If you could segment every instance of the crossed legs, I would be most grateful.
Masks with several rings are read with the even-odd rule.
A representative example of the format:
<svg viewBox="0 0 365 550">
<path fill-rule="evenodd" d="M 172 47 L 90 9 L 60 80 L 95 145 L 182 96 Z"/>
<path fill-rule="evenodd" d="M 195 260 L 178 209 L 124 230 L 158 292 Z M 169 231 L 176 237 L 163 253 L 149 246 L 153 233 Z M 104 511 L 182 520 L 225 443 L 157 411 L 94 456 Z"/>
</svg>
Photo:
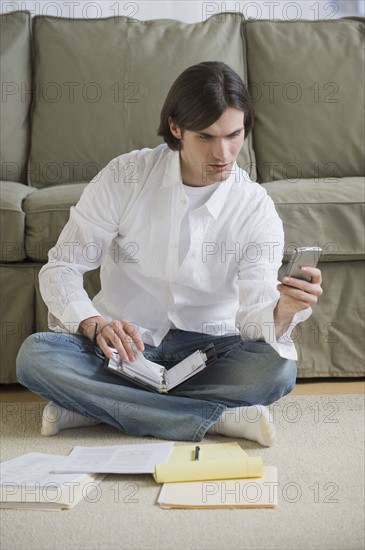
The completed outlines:
<svg viewBox="0 0 365 550">
<path fill-rule="evenodd" d="M 140 436 L 151 435 L 162 439 L 200 441 L 206 433 L 224 433 L 232 437 L 245 437 L 259 441 L 263 444 L 271 444 L 273 435 L 268 431 L 270 420 L 264 407 L 249 408 L 253 406 L 269 405 L 291 391 L 295 384 L 296 363 L 282 358 L 265 342 L 244 342 L 238 337 L 214 337 L 172 329 L 158 348 L 146 345 L 144 352 L 147 358 L 160 362 L 168 368 L 211 340 L 215 344 L 218 360 L 197 378 L 187 382 L 170 395 L 162 395 L 141 389 L 133 384 L 106 371 L 102 366 L 103 360 L 95 354 L 92 342 L 81 336 L 62 333 L 42 333 L 31 335 L 23 344 L 17 357 L 17 374 L 19 382 L 71 414 L 87 418 L 86 425 L 90 425 L 91 421 L 107 423 L 128 434 Z M 245 423 L 252 430 L 243 429 Z M 62 427 L 70 425 L 67 420 Z"/>
</svg>

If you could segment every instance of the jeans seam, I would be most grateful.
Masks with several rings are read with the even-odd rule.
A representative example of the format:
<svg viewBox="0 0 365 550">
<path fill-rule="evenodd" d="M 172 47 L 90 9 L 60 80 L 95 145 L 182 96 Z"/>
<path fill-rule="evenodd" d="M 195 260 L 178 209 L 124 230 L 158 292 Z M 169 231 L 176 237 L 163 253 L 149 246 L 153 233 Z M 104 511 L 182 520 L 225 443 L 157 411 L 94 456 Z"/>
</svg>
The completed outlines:
<svg viewBox="0 0 365 550">
<path fill-rule="evenodd" d="M 215 423 L 222 414 L 227 407 L 228 406 L 218 403 L 209 418 L 203 421 L 203 423 L 198 427 L 193 436 L 193 441 L 200 441 L 204 436 L 211 425 Z"/>
<path fill-rule="evenodd" d="M 221 355 L 220 356 L 220 357 L 225 358 L 230 354 L 233 352 L 237 351 L 238 348 L 241 348 L 243 351 L 244 349 L 244 341 L 239 342 L 233 346 Z"/>
</svg>

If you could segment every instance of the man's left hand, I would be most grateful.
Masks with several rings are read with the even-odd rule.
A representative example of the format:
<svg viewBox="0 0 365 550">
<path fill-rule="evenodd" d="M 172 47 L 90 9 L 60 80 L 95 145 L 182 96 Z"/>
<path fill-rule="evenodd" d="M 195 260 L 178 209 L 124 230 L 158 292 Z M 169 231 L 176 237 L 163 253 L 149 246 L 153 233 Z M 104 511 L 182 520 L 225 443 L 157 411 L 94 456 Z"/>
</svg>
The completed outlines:
<svg viewBox="0 0 365 550">
<path fill-rule="evenodd" d="M 299 311 L 303 310 L 317 303 L 318 299 L 322 294 L 323 290 L 321 286 L 322 280 L 322 275 L 320 269 L 311 267 L 302 267 L 301 270 L 304 274 L 308 275 L 312 278 L 310 282 L 300 279 L 288 277 L 285 277 L 282 284 L 277 285 L 277 288 L 281 295 L 279 302 L 282 308 L 284 307 L 286 314 L 294 314 Z"/>
</svg>

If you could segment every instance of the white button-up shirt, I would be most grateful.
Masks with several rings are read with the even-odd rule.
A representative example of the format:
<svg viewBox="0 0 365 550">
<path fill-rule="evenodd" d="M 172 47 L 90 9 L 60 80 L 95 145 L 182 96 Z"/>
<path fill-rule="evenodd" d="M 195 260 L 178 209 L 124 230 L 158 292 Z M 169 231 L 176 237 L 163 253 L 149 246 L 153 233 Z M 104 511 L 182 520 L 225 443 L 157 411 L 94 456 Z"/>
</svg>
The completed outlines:
<svg viewBox="0 0 365 550">
<path fill-rule="evenodd" d="M 49 310 L 49 328 L 76 333 L 81 320 L 101 314 L 106 320 L 127 319 L 137 327 L 145 343 L 158 346 L 171 327 L 218 336 L 241 333 L 243 339 L 265 339 L 282 357 L 297 359 L 297 354 L 290 335 L 296 323 L 310 317 L 311 307 L 296 314 L 289 329 L 280 339 L 276 340 L 273 312 L 279 298 L 277 275 L 282 259 L 284 240 L 283 227 L 273 202 L 262 186 L 250 180 L 248 174 L 235 164 L 227 180 L 221 182 L 204 205 L 189 212 L 190 246 L 179 265 L 180 226 L 189 206 L 181 176 L 179 153 L 171 150 L 164 144 L 152 149 L 141 149 L 115 158 L 87 185 L 77 205 L 70 210 L 70 218 L 63 230 L 56 245 L 49 251 L 49 260 L 40 273 L 40 285 L 42 296 Z M 91 301 L 83 287 L 83 274 L 100 266 L 101 290 Z"/>
</svg>

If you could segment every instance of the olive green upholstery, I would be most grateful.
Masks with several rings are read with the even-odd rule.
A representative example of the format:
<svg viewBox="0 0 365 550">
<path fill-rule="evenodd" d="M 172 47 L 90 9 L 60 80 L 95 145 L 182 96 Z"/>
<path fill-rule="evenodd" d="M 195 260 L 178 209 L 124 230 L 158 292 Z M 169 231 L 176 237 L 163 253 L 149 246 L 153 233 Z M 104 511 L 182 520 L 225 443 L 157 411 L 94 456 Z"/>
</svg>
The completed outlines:
<svg viewBox="0 0 365 550">
<path fill-rule="evenodd" d="M 172 82 L 186 67 L 204 60 L 221 60 L 233 67 L 247 84 L 253 98 L 256 117 L 253 133 L 246 141 L 237 162 L 272 196 L 283 222 L 286 236 L 285 261 L 295 246 L 320 245 L 324 251 L 321 261 L 324 293 L 310 318 L 293 332 L 298 352 L 298 377 L 363 376 L 364 294 L 364 19 L 354 18 L 326 21 L 278 21 L 246 20 L 238 13 L 217 14 L 203 22 L 190 24 L 169 20 L 138 21 L 123 17 L 89 20 L 35 16 L 25 12 L 14 12 L 1 17 L 1 155 L 0 159 L 1 199 L 0 270 L 1 292 L 1 360 L 0 383 L 15 383 L 15 359 L 22 341 L 31 333 L 47 330 L 47 309 L 39 293 L 38 275 L 69 216 L 70 207 L 76 204 L 87 183 L 113 158 L 130 150 L 156 146 L 162 141 L 157 135 L 160 109 Z M 85 275 L 85 288 L 92 298 L 100 287 L 99 276 L 96 270 Z"/>
</svg>

